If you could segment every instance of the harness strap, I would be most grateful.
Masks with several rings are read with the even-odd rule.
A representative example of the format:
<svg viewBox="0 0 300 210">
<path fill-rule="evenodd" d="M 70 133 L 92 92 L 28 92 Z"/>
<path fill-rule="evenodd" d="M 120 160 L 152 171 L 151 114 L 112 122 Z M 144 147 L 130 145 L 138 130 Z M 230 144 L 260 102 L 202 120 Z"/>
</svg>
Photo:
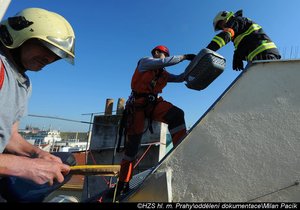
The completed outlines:
<svg viewBox="0 0 300 210">
<path fill-rule="evenodd" d="M 156 99 L 158 98 L 156 96 L 155 100 L 150 102 L 152 106 L 152 108 L 149 115 L 148 122 L 148 128 L 151 134 L 152 134 L 154 133 L 152 124 L 153 122 L 152 116 L 155 108 L 158 103 Z"/>
<path fill-rule="evenodd" d="M 120 153 L 124 151 L 125 147 L 123 147 L 123 149 L 119 148 L 121 147 L 122 138 L 124 134 L 124 138 L 125 138 L 126 138 L 127 132 L 126 126 L 128 117 L 128 110 L 125 108 L 122 115 L 120 122 L 119 129 L 119 138 L 117 143 L 116 152 Z M 123 146 L 125 146 L 125 139 L 124 139 L 123 144 Z"/>
<path fill-rule="evenodd" d="M 150 105 L 153 106 L 149 114 L 148 119 L 148 123 L 147 127 L 144 131 L 143 133 L 145 133 L 149 128 L 149 130 L 151 134 L 155 133 L 153 131 L 152 121 L 153 123 L 152 117 L 153 111 L 157 103 L 157 94 L 145 93 L 136 93 L 134 90 L 133 92 L 133 96 L 136 98 L 142 98 L 140 97 L 146 98 L 146 104 L 141 107 L 141 108 L 145 109 L 146 107 Z"/>
<path fill-rule="evenodd" d="M 155 76 L 151 82 L 150 85 L 151 90 L 153 91 L 156 85 L 158 80 L 161 76 L 163 72 L 163 69 L 159 69 L 158 72 L 156 72 Z"/>
<path fill-rule="evenodd" d="M 146 98 L 150 98 L 150 101 L 152 97 L 153 99 L 157 98 L 157 94 L 145 93 L 139 93 L 135 91 L 132 91 L 132 94 L 134 98 L 139 98 L 143 97 Z"/>
</svg>

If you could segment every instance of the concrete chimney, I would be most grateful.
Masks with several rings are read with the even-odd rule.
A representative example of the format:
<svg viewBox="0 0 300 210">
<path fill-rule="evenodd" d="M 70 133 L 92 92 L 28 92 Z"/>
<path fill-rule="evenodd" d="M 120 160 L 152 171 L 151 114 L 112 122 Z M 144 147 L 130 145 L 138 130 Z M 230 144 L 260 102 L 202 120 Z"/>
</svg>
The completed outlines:
<svg viewBox="0 0 300 210">
<path fill-rule="evenodd" d="M 113 99 L 106 99 L 105 114 L 106 115 L 112 115 L 113 105 Z"/>
<path fill-rule="evenodd" d="M 116 115 L 121 115 L 123 113 L 125 100 L 124 98 L 119 98 L 118 101 Z"/>
</svg>

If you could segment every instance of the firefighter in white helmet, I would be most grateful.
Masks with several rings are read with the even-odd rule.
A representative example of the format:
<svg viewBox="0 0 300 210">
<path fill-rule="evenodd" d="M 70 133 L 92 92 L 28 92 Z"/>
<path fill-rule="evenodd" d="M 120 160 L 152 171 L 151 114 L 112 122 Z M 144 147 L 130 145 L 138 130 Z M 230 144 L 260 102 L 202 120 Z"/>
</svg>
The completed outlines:
<svg viewBox="0 0 300 210">
<path fill-rule="evenodd" d="M 63 17 L 53 12 L 38 8 L 28 8 L 5 20 L 0 23 L 0 195 L 8 202 L 42 202 L 46 196 L 70 179 L 70 166 L 76 163 L 74 157 L 69 153 L 63 153 L 51 154 L 32 145 L 25 140 L 18 132 L 18 127 L 21 117 L 25 115 L 27 107 L 28 99 L 31 93 L 31 83 L 25 71 L 38 71 L 47 65 L 60 59 L 64 59 L 73 64 L 74 62 L 74 49 L 75 37 L 73 29 L 67 20 Z"/>
<path fill-rule="evenodd" d="M 217 14 L 214 19 L 213 25 L 215 31 L 223 30 L 214 37 L 207 47 L 209 49 L 216 51 L 231 41 L 233 42 L 235 49 L 232 68 L 238 71 L 244 69 L 243 61 L 251 62 L 255 60 L 272 60 L 281 58 L 280 54 L 275 44 L 271 40 L 267 34 L 263 31 L 262 27 L 251 20 L 249 18 L 243 17 L 242 10 L 240 10 L 235 13 L 227 11 L 222 11 Z"/>
</svg>

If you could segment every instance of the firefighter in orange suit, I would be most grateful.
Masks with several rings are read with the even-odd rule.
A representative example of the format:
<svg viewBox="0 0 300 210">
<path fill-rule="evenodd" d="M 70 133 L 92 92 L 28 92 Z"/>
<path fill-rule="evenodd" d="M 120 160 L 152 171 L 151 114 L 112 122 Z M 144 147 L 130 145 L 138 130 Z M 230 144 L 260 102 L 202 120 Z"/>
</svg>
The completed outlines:
<svg viewBox="0 0 300 210">
<path fill-rule="evenodd" d="M 170 74 L 164 67 L 175 65 L 185 60 L 191 60 L 196 56 L 193 54 L 188 54 L 176 56 L 170 56 L 169 50 L 166 46 L 159 45 L 151 51 L 153 57 L 146 57 L 139 60 L 135 71 L 132 78 L 131 85 L 132 92 L 126 104 L 125 111 L 127 112 L 127 116 L 125 124 L 126 136 L 124 156 L 121 163 L 121 168 L 118 185 L 117 194 L 126 192 L 129 188 L 129 182 L 132 177 L 133 167 L 138 151 L 144 131 L 148 129 L 144 127 L 145 119 L 148 119 L 148 127 L 151 132 L 151 121 L 153 120 L 166 123 L 172 137 L 173 145 L 176 145 L 186 134 L 186 127 L 184 117 L 184 113 L 181 109 L 166 101 L 157 95 L 163 92 L 162 91 L 168 82 L 184 82 L 184 73 L 178 75 Z"/>
<path fill-rule="evenodd" d="M 223 30 L 214 37 L 207 47 L 209 49 L 216 51 L 231 41 L 233 42 L 235 48 L 232 67 L 235 70 L 239 71 L 244 69 L 243 62 L 244 61 L 250 62 L 256 60 L 275 60 L 281 58 L 280 54 L 276 46 L 269 37 L 264 31 L 261 26 L 256 23 L 248 18 L 243 17 L 242 10 L 240 10 L 235 13 L 227 11 L 222 11 L 218 13 L 214 19 L 213 24 L 215 31 Z"/>
</svg>

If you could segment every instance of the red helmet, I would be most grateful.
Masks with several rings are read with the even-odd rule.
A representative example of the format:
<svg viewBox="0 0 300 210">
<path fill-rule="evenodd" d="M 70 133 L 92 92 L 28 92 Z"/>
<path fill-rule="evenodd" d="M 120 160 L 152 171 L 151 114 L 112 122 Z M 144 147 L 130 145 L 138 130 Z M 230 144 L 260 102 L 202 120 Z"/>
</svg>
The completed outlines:
<svg viewBox="0 0 300 210">
<path fill-rule="evenodd" d="M 152 54 L 153 55 L 154 55 L 154 51 L 157 50 L 167 54 L 168 57 L 170 55 L 169 50 L 166 46 L 160 45 L 158 47 L 157 45 L 154 49 L 153 48 L 151 52 Z"/>
</svg>

